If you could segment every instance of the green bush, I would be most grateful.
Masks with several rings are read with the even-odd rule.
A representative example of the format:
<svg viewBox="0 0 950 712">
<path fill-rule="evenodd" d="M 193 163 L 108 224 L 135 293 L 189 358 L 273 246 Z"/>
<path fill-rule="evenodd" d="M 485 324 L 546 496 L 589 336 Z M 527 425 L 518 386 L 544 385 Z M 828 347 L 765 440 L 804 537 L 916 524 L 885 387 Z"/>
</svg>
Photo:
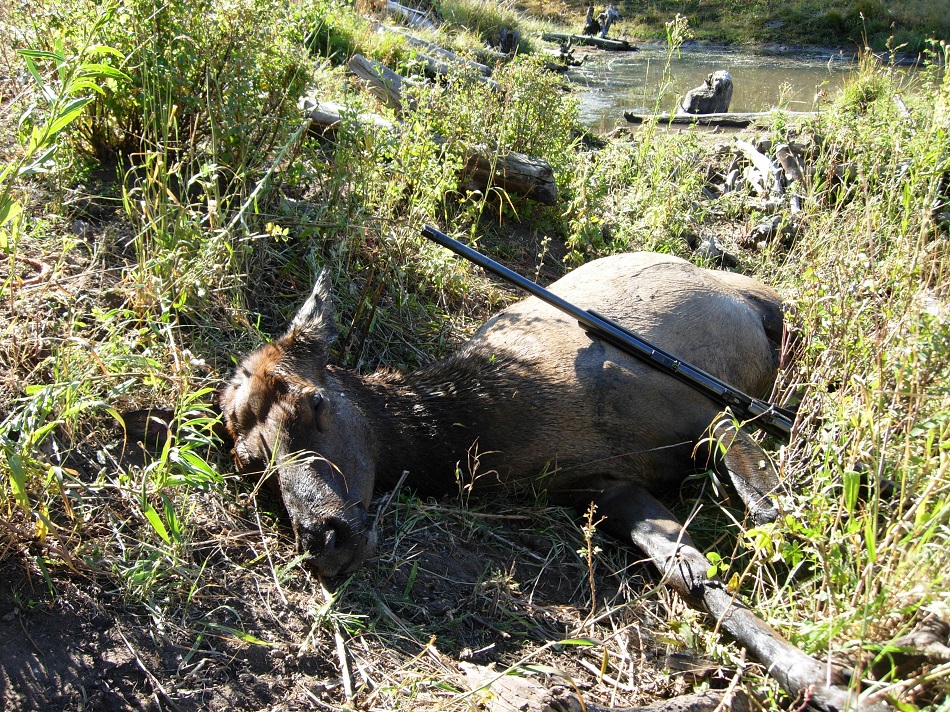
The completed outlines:
<svg viewBox="0 0 950 712">
<path fill-rule="evenodd" d="M 303 29 L 302 43 L 312 54 L 329 58 L 335 63 L 343 63 L 355 53 L 363 51 L 361 36 L 367 35 L 366 22 L 355 13 L 347 4 L 334 0 L 323 0 L 312 3 L 299 13 L 298 25 Z"/>
<path fill-rule="evenodd" d="M 123 59 L 108 60 L 130 75 L 132 81 L 121 91 L 98 95 L 86 117 L 76 146 L 101 161 L 133 154 L 171 132 L 182 139 L 175 149 L 192 153 L 196 158 L 213 155 L 219 163 L 235 167 L 258 167 L 269 152 L 293 131 L 297 98 L 309 82 L 312 71 L 309 61 L 292 42 L 289 28 L 294 26 L 294 14 L 279 0 L 240 0 L 225 4 L 211 0 L 158 2 L 153 0 L 130 0 L 118 4 L 116 13 L 102 29 L 103 42 L 118 49 Z M 68 49 L 80 42 L 82 28 L 94 20 L 98 4 L 74 0 L 33 9 L 17 20 L 30 31 L 23 38 L 51 51 L 59 42 Z"/>
</svg>

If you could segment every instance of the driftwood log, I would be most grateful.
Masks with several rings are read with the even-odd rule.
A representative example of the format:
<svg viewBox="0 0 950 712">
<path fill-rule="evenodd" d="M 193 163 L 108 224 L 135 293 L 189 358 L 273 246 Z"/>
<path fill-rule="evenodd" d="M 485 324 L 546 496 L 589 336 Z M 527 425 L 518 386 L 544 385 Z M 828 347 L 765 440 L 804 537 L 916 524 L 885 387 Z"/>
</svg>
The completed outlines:
<svg viewBox="0 0 950 712">
<path fill-rule="evenodd" d="M 366 112 L 354 112 L 344 105 L 333 102 L 318 102 L 310 98 L 306 98 L 301 102 L 300 107 L 311 122 L 311 133 L 327 136 L 332 136 L 341 126 L 345 118 L 352 115 L 357 123 L 364 126 L 369 126 L 384 132 L 395 130 L 394 123 L 377 114 Z"/>
<path fill-rule="evenodd" d="M 431 42 L 420 39 L 397 27 L 378 25 L 378 30 L 382 32 L 399 35 L 411 46 L 424 51 L 417 54 L 428 64 L 434 62 L 445 68 L 444 70 L 436 73 L 443 74 L 447 73 L 448 65 L 455 64 L 471 68 L 479 74 L 486 77 L 491 75 L 491 68 L 482 63 L 462 57 L 451 51 Z"/>
<path fill-rule="evenodd" d="M 774 118 L 778 113 L 790 118 L 799 118 L 816 116 L 818 112 L 804 112 L 773 110 L 765 112 L 734 112 L 703 114 L 671 114 L 667 113 L 653 114 L 639 114 L 632 112 L 624 112 L 624 118 L 631 124 L 641 124 L 655 119 L 658 124 L 692 124 L 741 128 L 746 127 L 757 121 Z"/>
<path fill-rule="evenodd" d="M 360 54 L 355 54 L 348 63 L 348 69 L 360 78 L 371 93 L 391 108 L 397 111 L 402 111 L 403 87 L 415 83 L 413 79 L 404 77 L 377 61 L 369 59 Z M 440 76 L 448 73 L 449 67 L 446 63 L 420 55 L 431 74 Z M 483 82 L 496 91 L 500 88 L 497 82 L 477 72 L 473 77 L 478 81 Z"/>
<path fill-rule="evenodd" d="M 750 143 L 738 138 L 735 143 L 737 148 L 751 164 L 750 175 L 755 177 L 748 182 L 757 184 L 759 193 L 764 195 L 773 194 L 780 197 L 784 194 L 784 188 L 781 178 L 781 167 L 775 162 Z"/>
<path fill-rule="evenodd" d="M 427 13 L 413 8 L 402 5 L 392 0 L 387 0 L 386 7 L 386 11 L 390 14 L 401 19 L 410 26 L 419 29 L 428 29 L 433 30 L 437 29 L 436 24 L 432 21 Z"/>
<path fill-rule="evenodd" d="M 774 152 L 776 158 L 784 171 L 786 183 L 796 183 L 801 184 L 804 179 L 805 171 L 798 157 L 788 144 L 781 144 L 775 147 Z"/>
<path fill-rule="evenodd" d="M 501 189 L 513 195 L 529 198 L 546 205 L 556 205 L 558 192 L 552 168 L 547 162 L 512 151 L 498 152 L 480 144 L 469 149 L 463 170 L 462 185 L 469 190 L 479 190 L 483 192 L 493 188 Z M 347 117 L 348 109 L 340 104 L 305 99 L 300 106 L 312 122 L 311 130 L 324 136 L 333 134 Z M 395 124 L 376 114 L 352 112 L 356 121 L 380 131 L 390 131 L 395 129 Z M 435 137 L 436 142 L 443 143 L 445 138 Z"/>
<path fill-rule="evenodd" d="M 489 188 L 500 188 L 509 193 L 530 198 L 545 205 L 554 205 L 557 201 L 557 189 L 552 169 L 547 162 L 513 151 L 502 153 L 496 153 L 484 146 L 474 146 L 469 153 L 464 171 L 464 186 L 469 189 L 483 191 Z"/>
<path fill-rule="evenodd" d="M 702 85 L 689 91 L 679 103 L 679 112 L 689 114 L 705 114 L 724 113 L 728 112 L 734 88 L 733 81 L 728 71 L 718 70 L 709 74 Z"/>
<path fill-rule="evenodd" d="M 542 34 L 542 40 L 551 42 L 562 43 L 570 41 L 575 45 L 584 45 L 597 47 L 601 49 L 612 51 L 637 51 L 638 48 L 625 40 L 608 39 L 597 37 L 565 33 L 558 33 L 546 32 Z"/>
<path fill-rule="evenodd" d="M 599 37 L 606 40 L 610 27 L 615 20 L 619 20 L 621 17 L 615 5 L 609 4 L 602 13 L 599 14 L 597 19 L 600 25 Z"/>
<path fill-rule="evenodd" d="M 595 20 L 594 15 L 595 9 L 593 4 L 588 5 L 582 33 L 587 36 L 593 36 L 599 34 L 600 30 L 600 25 L 599 21 Z"/>
<path fill-rule="evenodd" d="M 403 77 L 379 62 L 367 58 L 360 54 L 355 54 L 348 63 L 348 69 L 363 81 L 367 89 L 383 103 L 397 111 L 402 111 L 402 98 L 403 86 L 412 84 L 413 80 Z"/>
</svg>

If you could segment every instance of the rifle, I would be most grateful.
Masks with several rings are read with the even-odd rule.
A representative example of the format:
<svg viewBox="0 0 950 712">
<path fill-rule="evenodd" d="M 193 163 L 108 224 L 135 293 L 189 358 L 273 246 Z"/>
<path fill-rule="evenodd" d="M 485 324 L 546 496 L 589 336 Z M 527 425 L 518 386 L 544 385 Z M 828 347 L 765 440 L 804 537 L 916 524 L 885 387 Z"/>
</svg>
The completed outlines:
<svg viewBox="0 0 950 712">
<path fill-rule="evenodd" d="M 728 407 L 735 417 L 785 441 L 790 438 L 795 415 L 792 411 L 748 395 L 697 367 L 672 355 L 648 342 L 614 321 L 592 310 L 584 310 L 554 294 L 541 286 L 430 226 L 424 226 L 422 235 L 575 318 L 591 338 L 597 338 L 685 383 L 723 407 Z"/>
</svg>

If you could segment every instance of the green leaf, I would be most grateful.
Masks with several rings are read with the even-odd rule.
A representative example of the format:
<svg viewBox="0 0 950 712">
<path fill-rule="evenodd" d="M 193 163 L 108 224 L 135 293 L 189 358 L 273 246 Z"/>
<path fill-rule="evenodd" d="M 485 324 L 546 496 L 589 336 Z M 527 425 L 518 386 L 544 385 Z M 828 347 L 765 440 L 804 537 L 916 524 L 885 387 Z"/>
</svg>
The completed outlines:
<svg viewBox="0 0 950 712">
<path fill-rule="evenodd" d="M 35 556 L 34 560 L 39 568 L 46 583 L 51 596 L 54 601 L 56 598 L 57 594 L 47 567 L 44 558 L 40 556 Z"/>
<path fill-rule="evenodd" d="M 19 456 L 12 452 L 8 458 L 10 473 L 10 481 L 14 497 L 17 502 L 27 514 L 30 510 L 29 499 L 26 493 L 26 473 L 21 460 Z"/>
<path fill-rule="evenodd" d="M 98 78 L 104 77 L 124 81 L 131 81 L 131 77 L 120 70 L 105 64 L 97 63 L 82 64 L 82 72 L 81 76 L 94 76 Z"/>
<path fill-rule="evenodd" d="M 102 409 L 108 414 L 113 417 L 117 424 L 125 430 L 125 422 L 120 412 L 113 407 L 107 405 Z"/>
<path fill-rule="evenodd" d="M 73 404 L 63 411 L 59 416 L 59 420 L 64 420 L 69 418 L 84 411 L 101 407 L 105 407 L 106 405 L 103 401 L 95 399 L 86 399 Z"/>
<path fill-rule="evenodd" d="M 35 445 L 41 443 L 49 433 L 61 424 L 61 420 L 53 420 L 29 433 L 29 439 L 31 443 Z"/>
<path fill-rule="evenodd" d="M 31 49 L 18 49 L 18 54 L 26 59 L 32 60 L 35 59 L 50 59 L 57 63 L 65 62 L 65 57 L 61 54 L 51 51 Z"/>
<path fill-rule="evenodd" d="M 92 45 L 86 50 L 90 54 L 109 54 L 121 59 L 125 59 L 124 55 L 117 49 L 113 47 L 105 45 Z"/>
<path fill-rule="evenodd" d="M 79 116 L 87 104 L 92 101 L 92 97 L 79 97 L 69 102 L 59 113 L 49 126 L 48 130 L 51 137 L 57 134 Z"/>
<path fill-rule="evenodd" d="M 168 528 L 173 539 L 177 542 L 181 542 L 182 538 L 182 532 L 180 522 L 173 504 L 165 494 L 161 495 L 166 520 L 168 524 Z"/>
<path fill-rule="evenodd" d="M 0 202 L 0 227 L 1 227 L 14 220 L 22 213 L 22 207 L 18 201 L 13 200 L 8 197 L 4 197 Z"/>
<path fill-rule="evenodd" d="M 273 646 L 277 644 L 265 641 L 251 634 L 223 625 L 210 622 L 203 624 L 208 628 L 224 632 L 233 636 L 246 643 L 265 646 Z"/>
<path fill-rule="evenodd" d="M 876 562 L 876 541 L 877 537 L 876 528 L 876 520 L 872 517 L 865 517 L 865 526 L 864 543 L 866 548 L 868 561 L 872 563 Z"/>
<path fill-rule="evenodd" d="M 57 64 L 57 70 L 59 75 L 60 83 L 65 84 L 67 77 L 67 70 L 62 40 L 60 37 L 55 40 L 56 54 L 62 58 Z"/>
<path fill-rule="evenodd" d="M 24 57 L 24 61 L 30 74 L 31 74 L 41 91 L 48 101 L 52 101 L 54 97 L 47 87 L 37 68 L 36 64 L 33 58 L 27 54 L 27 50 L 20 50 L 20 54 Z"/>
<path fill-rule="evenodd" d="M 843 484 L 845 505 L 848 512 L 854 513 L 858 499 L 860 483 L 860 473 L 850 469 L 843 472 Z"/>
<path fill-rule="evenodd" d="M 599 645 L 601 643 L 589 638 L 571 638 L 558 641 L 558 644 L 563 645 L 569 645 L 587 647 Z"/>
<path fill-rule="evenodd" d="M 44 165 L 47 161 L 51 159 L 58 149 L 55 144 L 50 146 L 38 156 L 33 159 L 29 164 L 21 167 L 18 172 L 18 176 L 28 176 L 48 172 Z"/>
<path fill-rule="evenodd" d="M 197 474 L 202 475 L 202 482 L 206 481 L 215 482 L 220 480 L 219 474 L 206 462 L 200 457 L 194 453 L 186 450 L 180 450 L 178 454 L 181 459 Z"/>
<path fill-rule="evenodd" d="M 104 95 L 105 93 L 103 89 L 95 82 L 89 79 L 76 79 L 70 86 L 71 91 L 74 93 L 87 90 L 92 91 L 100 95 Z"/>
<path fill-rule="evenodd" d="M 143 513 L 151 524 L 158 535 L 168 544 L 172 544 L 171 538 L 165 526 L 157 512 L 151 504 L 146 502 L 143 507 Z"/>
</svg>

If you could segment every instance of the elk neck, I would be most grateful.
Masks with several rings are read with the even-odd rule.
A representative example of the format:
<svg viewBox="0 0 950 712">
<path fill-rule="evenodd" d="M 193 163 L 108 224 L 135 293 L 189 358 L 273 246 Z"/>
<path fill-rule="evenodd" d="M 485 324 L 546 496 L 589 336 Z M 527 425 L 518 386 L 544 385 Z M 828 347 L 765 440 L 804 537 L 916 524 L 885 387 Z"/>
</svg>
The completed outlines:
<svg viewBox="0 0 950 712">
<path fill-rule="evenodd" d="M 480 485 L 491 484 L 483 480 L 506 478 L 513 473 L 490 471 L 493 464 L 502 464 L 508 444 L 531 442 L 524 438 L 539 428 L 538 413 L 546 391 L 535 367 L 512 356 L 486 356 L 464 351 L 445 360 L 409 374 L 387 371 L 365 377 L 338 369 L 332 369 L 331 374 L 368 420 L 377 441 L 377 488 L 394 487 L 404 470 L 410 471 L 405 483 L 427 496 L 438 496 L 458 490 L 457 472 L 464 481 L 482 475 Z"/>
</svg>

